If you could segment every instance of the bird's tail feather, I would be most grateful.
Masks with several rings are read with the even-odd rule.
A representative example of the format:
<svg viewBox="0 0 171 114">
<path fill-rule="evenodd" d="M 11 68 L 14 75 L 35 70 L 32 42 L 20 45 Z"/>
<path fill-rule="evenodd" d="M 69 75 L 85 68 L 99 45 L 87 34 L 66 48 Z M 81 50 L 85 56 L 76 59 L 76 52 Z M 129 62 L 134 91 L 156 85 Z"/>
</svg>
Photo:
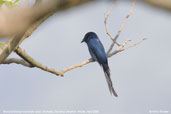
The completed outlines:
<svg viewBox="0 0 171 114">
<path fill-rule="evenodd" d="M 103 66 L 102 64 L 105 75 L 106 79 L 109 89 L 110 93 L 117 97 L 118 97 L 118 96 L 113 87 L 112 81 L 110 77 L 110 70 L 108 64 L 103 64 Z"/>
</svg>

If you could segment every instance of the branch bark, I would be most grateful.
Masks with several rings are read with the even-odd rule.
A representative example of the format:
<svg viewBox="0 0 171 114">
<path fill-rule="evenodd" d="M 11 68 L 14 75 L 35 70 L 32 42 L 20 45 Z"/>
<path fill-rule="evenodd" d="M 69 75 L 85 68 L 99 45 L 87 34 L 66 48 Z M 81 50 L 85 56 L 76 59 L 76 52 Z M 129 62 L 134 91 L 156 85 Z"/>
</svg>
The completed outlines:
<svg viewBox="0 0 171 114">
<path fill-rule="evenodd" d="M 34 66 L 25 61 L 26 60 L 15 58 L 9 58 L 11 59 L 7 59 L 1 64 L 12 64 L 13 63 L 20 64 L 27 67 L 33 68 Z"/>
<path fill-rule="evenodd" d="M 30 26 L 27 30 L 25 30 L 22 32 L 18 34 L 13 37 L 9 38 L 8 41 L 3 44 L 0 48 L 0 64 L 3 63 L 3 62 L 10 54 L 14 49 L 18 47 L 21 42 L 26 38 L 31 35 L 34 30 L 43 22 L 52 15 L 56 12 L 59 11 L 70 8 L 70 7 L 85 3 L 91 0 L 72 0 L 74 1 L 68 0 L 61 0 L 63 1 L 57 2 L 56 7 L 53 7 L 50 9 L 44 14 L 40 15 L 40 17 L 31 25 Z"/>
<path fill-rule="evenodd" d="M 108 35 L 113 42 L 112 43 L 110 46 L 110 47 L 107 52 L 107 55 L 109 55 L 113 48 L 116 43 L 119 47 L 120 45 L 121 44 L 117 43 L 117 39 L 119 38 L 120 34 L 123 29 L 125 25 L 128 20 L 128 19 L 132 14 L 132 12 L 136 2 L 136 0 L 134 0 L 132 3 L 128 14 L 124 19 L 116 35 L 115 36 L 115 37 L 112 36 L 108 29 L 107 22 L 107 20 L 112 10 L 113 6 L 111 8 L 108 12 L 109 13 L 106 13 L 104 17 L 105 21 L 104 20 L 107 35 Z"/>
<path fill-rule="evenodd" d="M 61 72 L 52 68 L 50 68 L 40 63 L 35 60 L 24 51 L 24 49 L 18 47 L 15 51 L 18 55 L 26 61 L 32 66 L 36 67 L 48 72 L 61 76 L 65 75 Z"/>
</svg>

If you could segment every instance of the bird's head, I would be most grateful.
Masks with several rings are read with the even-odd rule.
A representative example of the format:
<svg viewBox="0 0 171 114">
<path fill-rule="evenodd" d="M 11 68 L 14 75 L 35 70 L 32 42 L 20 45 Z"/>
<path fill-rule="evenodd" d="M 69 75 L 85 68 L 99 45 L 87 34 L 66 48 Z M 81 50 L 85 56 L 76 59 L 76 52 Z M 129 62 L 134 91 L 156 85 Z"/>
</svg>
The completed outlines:
<svg viewBox="0 0 171 114">
<path fill-rule="evenodd" d="M 98 38 L 96 34 L 97 33 L 91 32 L 87 32 L 89 33 L 86 33 L 82 41 L 81 42 L 81 43 L 86 42 L 87 43 L 90 39 L 97 38 Z"/>
</svg>

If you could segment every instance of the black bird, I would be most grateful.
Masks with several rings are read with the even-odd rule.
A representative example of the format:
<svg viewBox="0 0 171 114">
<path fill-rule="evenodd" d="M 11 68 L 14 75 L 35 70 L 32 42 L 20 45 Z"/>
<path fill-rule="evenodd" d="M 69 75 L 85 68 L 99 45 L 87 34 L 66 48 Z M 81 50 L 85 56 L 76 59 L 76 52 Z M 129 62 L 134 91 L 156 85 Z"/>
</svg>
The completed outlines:
<svg viewBox="0 0 171 114">
<path fill-rule="evenodd" d="M 102 66 L 107 82 L 109 89 L 110 93 L 117 97 L 118 96 L 113 87 L 112 81 L 110 75 L 110 70 L 108 64 L 107 56 L 105 52 L 104 48 L 101 42 L 96 34 L 97 33 L 92 32 L 88 32 L 84 37 L 84 38 L 81 43 L 84 42 L 86 42 L 89 50 L 90 54 L 94 60 L 96 60 L 100 65 L 101 66 Z"/>
</svg>

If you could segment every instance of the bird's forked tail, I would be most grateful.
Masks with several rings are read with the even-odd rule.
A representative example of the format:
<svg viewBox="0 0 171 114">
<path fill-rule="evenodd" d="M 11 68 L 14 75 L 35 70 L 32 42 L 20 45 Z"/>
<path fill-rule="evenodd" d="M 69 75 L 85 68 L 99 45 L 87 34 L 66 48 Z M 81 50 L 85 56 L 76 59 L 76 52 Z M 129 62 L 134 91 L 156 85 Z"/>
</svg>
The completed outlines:
<svg viewBox="0 0 171 114">
<path fill-rule="evenodd" d="M 119 97 L 118 96 L 113 87 L 112 81 L 110 77 L 110 70 L 108 64 L 102 64 L 103 69 L 105 74 L 106 79 L 109 89 L 110 93 L 114 95 L 115 97 Z"/>
</svg>

